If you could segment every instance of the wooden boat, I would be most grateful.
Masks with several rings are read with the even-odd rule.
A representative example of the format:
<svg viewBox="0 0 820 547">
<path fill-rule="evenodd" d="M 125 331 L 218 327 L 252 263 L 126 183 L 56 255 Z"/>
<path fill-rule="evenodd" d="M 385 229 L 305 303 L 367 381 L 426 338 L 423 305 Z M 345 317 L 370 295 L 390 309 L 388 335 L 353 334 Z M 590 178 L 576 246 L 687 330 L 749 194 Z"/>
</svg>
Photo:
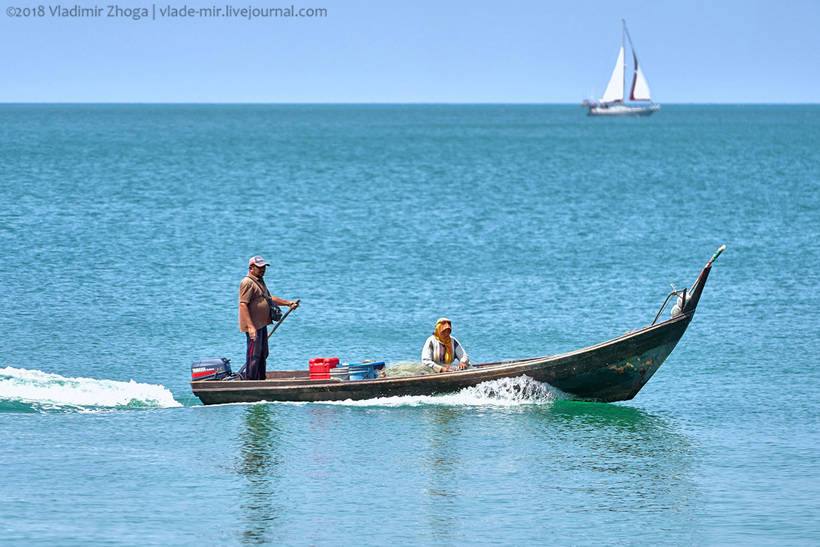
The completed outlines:
<svg viewBox="0 0 820 547">
<path fill-rule="evenodd" d="M 655 373 L 682 337 L 695 312 L 713 262 L 726 247 L 722 246 L 714 253 L 691 288 L 670 292 L 651 325 L 596 345 L 561 354 L 517 360 L 480 364 L 466 370 L 447 373 L 392 377 L 363 380 L 310 380 L 308 370 L 282 371 L 268 371 L 266 380 L 255 381 L 235 380 L 208 380 L 191 382 L 193 393 L 205 404 L 268 401 L 308 401 L 357 400 L 381 397 L 437 394 L 451 392 L 492 380 L 525 375 L 550 385 L 578 399 L 606 402 L 632 399 Z M 673 297 L 676 301 L 670 318 L 661 322 L 656 322 Z"/>
</svg>

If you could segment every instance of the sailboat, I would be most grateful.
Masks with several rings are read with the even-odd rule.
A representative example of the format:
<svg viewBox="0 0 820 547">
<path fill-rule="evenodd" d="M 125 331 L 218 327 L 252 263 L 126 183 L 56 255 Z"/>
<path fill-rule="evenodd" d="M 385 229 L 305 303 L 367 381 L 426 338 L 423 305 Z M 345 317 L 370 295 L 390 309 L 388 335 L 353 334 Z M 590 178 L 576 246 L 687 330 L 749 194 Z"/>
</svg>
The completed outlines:
<svg viewBox="0 0 820 547">
<path fill-rule="evenodd" d="M 652 102 L 647 81 L 639 64 L 634 46 L 624 20 L 622 18 L 622 43 L 617 60 L 608 84 L 602 98 L 597 102 L 586 100 L 581 105 L 589 107 L 588 116 L 649 116 L 661 106 Z M 628 39 L 634 62 L 634 73 L 629 94 L 630 104 L 623 101 L 626 95 L 625 84 L 626 80 L 625 43 Z"/>
</svg>

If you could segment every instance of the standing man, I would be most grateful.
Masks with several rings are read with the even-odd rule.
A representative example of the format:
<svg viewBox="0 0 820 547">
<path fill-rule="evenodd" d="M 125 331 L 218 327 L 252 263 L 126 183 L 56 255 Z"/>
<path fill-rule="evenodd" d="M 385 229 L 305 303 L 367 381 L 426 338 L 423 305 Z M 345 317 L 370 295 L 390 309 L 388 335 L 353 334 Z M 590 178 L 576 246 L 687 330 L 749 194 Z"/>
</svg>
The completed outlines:
<svg viewBox="0 0 820 547">
<path fill-rule="evenodd" d="M 266 268 L 269 264 L 262 257 L 257 255 L 249 259 L 249 273 L 241 282 L 239 288 L 239 322 L 240 332 L 246 332 L 246 371 L 243 379 L 250 380 L 264 380 L 266 376 L 266 359 L 268 355 L 268 346 L 267 325 L 272 323 L 270 316 L 270 307 L 268 303 L 268 298 L 276 305 L 287 306 L 294 310 L 298 306 L 298 302 L 285 300 L 271 295 L 263 279 L 265 274 Z"/>
</svg>

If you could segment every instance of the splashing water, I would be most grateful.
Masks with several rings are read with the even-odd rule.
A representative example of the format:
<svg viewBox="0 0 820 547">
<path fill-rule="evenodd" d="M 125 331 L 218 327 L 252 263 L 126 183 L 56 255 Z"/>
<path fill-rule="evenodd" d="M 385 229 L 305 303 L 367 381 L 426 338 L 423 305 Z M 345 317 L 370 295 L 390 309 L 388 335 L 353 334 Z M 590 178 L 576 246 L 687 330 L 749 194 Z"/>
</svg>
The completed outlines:
<svg viewBox="0 0 820 547">
<path fill-rule="evenodd" d="M 550 403 L 560 397 L 560 392 L 545 383 L 539 382 L 527 376 L 521 376 L 513 378 L 504 378 L 482 383 L 474 387 L 466 388 L 460 393 L 480 401 L 490 401 L 507 402 L 511 404 L 535 404 Z"/>
<path fill-rule="evenodd" d="M 125 382 L 87 378 L 71 378 L 35 370 L 7 367 L 0 370 L 0 411 L 85 411 L 105 409 L 148 408 L 165 408 L 182 406 L 165 386 L 133 382 Z"/>
<path fill-rule="evenodd" d="M 565 394 L 545 383 L 539 382 L 527 376 L 523 376 L 512 378 L 505 378 L 484 382 L 472 387 L 466 388 L 454 393 L 438 395 L 382 397 L 364 400 L 326 401 L 319 403 L 293 402 L 275 403 L 296 405 L 319 404 L 350 406 L 376 406 L 393 407 L 434 405 L 439 406 L 477 406 L 508 407 L 551 404 L 556 400 L 563 398 Z"/>
</svg>

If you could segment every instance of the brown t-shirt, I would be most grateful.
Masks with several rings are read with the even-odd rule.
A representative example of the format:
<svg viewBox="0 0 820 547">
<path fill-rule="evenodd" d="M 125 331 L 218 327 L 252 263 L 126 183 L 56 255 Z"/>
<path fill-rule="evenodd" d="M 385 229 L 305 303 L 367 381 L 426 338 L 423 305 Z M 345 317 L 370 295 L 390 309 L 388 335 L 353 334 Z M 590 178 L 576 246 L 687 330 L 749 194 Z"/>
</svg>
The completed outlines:
<svg viewBox="0 0 820 547">
<path fill-rule="evenodd" d="M 239 288 L 239 303 L 244 303 L 248 305 L 251 321 L 255 329 L 260 329 L 266 325 L 271 324 L 269 307 L 265 295 L 271 296 L 263 279 L 258 278 L 249 273 L 241 282 Z M 239 320 L 239 324 L 240 332 L 248 332 L 248 326 L 240 313 Z"/>
</svg>

